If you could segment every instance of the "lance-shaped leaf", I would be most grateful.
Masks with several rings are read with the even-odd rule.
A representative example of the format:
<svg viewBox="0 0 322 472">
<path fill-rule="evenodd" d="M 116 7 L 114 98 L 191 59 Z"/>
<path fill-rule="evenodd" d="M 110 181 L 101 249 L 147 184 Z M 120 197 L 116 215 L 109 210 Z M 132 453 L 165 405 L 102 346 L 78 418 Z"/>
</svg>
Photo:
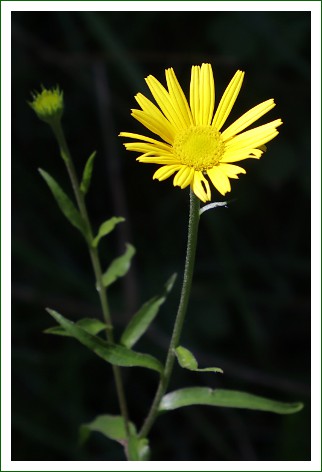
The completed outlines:
<svg viewBox="0 0 322 472">
<path fill-rule="evenodd" d="M 67 319 L 54 310 L 47 309 L 47 311 L 64 329 L 69 335 L 75 338 L 98 356 L 111 364 L 126 367 L 145 367 L 156 371 L 162 373 L 163 368 L 161 363 L 157 359 L 150 355 L 137 352 L 128 349 L 120 345 L 112 344 L 107 342 L 101 338 L 90 334 L 83 329 Z"/>
<path fill-rule="evenodd" d="M 171 290 L 173 286 L 177 276 L 177 274 L 173 274 L 166 283 L 164 290 L 162 295 L 154 297 L 145 303 L 134 316 L 127 326 L 122 335 L 120 343 L 127 347 L 131 348 L 146 331 L 156 316 L 158 312 L 161 305 L 165 302 L 167 295 Z"/>
<path fill-rule="evenodd" d="M 79 327 L 80 327 L 88 333 L 94 335 L 98 334 L 105 329 L 106 329 L 107 325 L 101 321 L 97 319 L 87 318 L 79 320 L 74 324 Z M 61 326 L 55 326 L 45 330 L 44 333 L 64 336 L 71 337 L 71 335 Z"/>
<path fill-rule="evenodd" d="M 87 238 L 86 226 L 83 219 L 81 215 L 74 205 L 70 199 L 55 180 L 45 171 L 39 168 L 39 171 L 49 187 L 58 205 L 62 212 L 72 225 L 79 229 L 83 235 Z"/>
<path fill-rule="evenodd" d="M 96 151 L 94 151 L 90 156 L 87 161 L 84 169 L 81 183 L 80 188 L 81 192 L 85 195 L 88 192 L 91 180 L 93 169 L 94 160 L 96 155 Z"/>
<path fill-rule="evenodd" d="M 80 442 L 83 444 L 88 438 L 92 432 L 98 432 L 102 434 L 109 439 L 114 440 L 122 444 L 126 441 L 127 437 L 125 425 L 124 420 L 122 416 L 110 415 L 98 415 L 92 422 L 85 424 L 81 425 L 79 433 L 80 435 Z M 130 422 L 129 426 L 131 434 L 136 434 L 136 429 L 133 423 Z"/>
<path fill-rule="evenodd" d="M 289 414 L 298 412 L 303 408 L 303 404 L 299 402 L 295 403 L 286 403 L 251 394 L 244 392 L 220 389 L 212 389 L 204 387 L 190 387 L 171 392 L 164 396 L 160 404 L 159 411 L 168 411 L 187 406 L 196 405 L 207 405 L 221 407 L 226 407 L 246 409 L 266 411 L 281 414 Z"/>
<path fill-rule="evenodd" d="M 97 235 L 94 239 L 92 243 L 92 247 L 97 247 L 102 237 L 106 236 L 107 235 L 114 230 L 115 226 L 119 223 L 125 221 L 125 218 L 121 217 L 112 217 L 112 218 L 104 222 L 100 227 Z"/>
<path fill-rule="evenodd" d="M 149 449 L 148 440 L 144 438 L 138 438 L 136 427 L 132 422 L 129 422 L 129 439 L 127 436 L 124 419 L 122 416 L 110 415 L 98 415 L 92 422 L 81 425 L 79 432 L 80 443 L 83 444 L 89 437 L 92 432 L 98 432 L 104 435 L 104 436 L 121 444 L 125 447 L 126 453 L 128 460 L 149 460 Z"/>
<path fill-rule="evenodd" d="M 192 353 L 187 349 L 181 346 L 180 346 L 175 349 L 175 353 L 179 364 L 181 367 L 192 371 L 203 372 L 210 372 L 223 373 L 223 370 L 221 368 L 217 367 L 198 368 L 198 363 L 196 359 Z"/>
<path fill-rule="evenodd" d="M 119 278 L 124 276 L 128 271 L 130 267 L 131 260 L 135 253 L 135 249 L 132 245 L 127 243 L 126 246 L 126 250 L 124 254 L 118 258 L 114 259 L 104 274 L 102 278 L 104 287 L 110 286 L 113 282 Z"/>
</svg>

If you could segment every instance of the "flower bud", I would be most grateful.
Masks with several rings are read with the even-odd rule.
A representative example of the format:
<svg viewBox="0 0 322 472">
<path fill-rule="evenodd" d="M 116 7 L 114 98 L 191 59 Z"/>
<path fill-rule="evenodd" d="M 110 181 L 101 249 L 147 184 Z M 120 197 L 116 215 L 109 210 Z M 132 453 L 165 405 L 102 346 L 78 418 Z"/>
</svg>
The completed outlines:
<svg viewBox="0 0 322 472">
<path fill-rule="evenodd" d="M 35 112 L 40 119 L 51 125 L 56 123 L 61 120 L 64 108 L 63 92 L 62 92 L 57 85 L 56 88 L 48 89 L 42 87 L 42 91 L 40 93 L 36 92 L 32 93 L 33 101 L 28 103 Z"/>
</svg>

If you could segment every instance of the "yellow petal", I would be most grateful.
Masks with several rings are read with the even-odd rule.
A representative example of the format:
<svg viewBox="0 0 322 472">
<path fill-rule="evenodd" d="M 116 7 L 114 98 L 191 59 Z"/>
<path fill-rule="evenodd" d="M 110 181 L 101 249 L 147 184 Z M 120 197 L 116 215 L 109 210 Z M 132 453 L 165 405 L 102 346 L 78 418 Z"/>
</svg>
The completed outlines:
<svg viewBox="0 0 322 472">
<path fill-rule="evenodd" d="M 232 79 L 225 91 L 216 111 L 212 124 L 218 131 L 221 129 L 229 115 L 239 93 L 243 80 L 244 76 L 244 72 L 238 70 Z"/>
<path fill-rule="evenodd" d="M 256 149 L 247 148 L 243 148 L 241 149 L 234 149 L 225 151 L 224 155 L 220 158 L 220 163 L 227 163 L 241 161 L 239 160 L 244 160 L 250 158 L 258 159 L 262 156 L 263 152 L 262 150 Z"/>
<path fill-rule="evenodd" d="M 165 143 L 159 141 L 152 138 L 141 135 L 134 133 L 122 132 L 118 134 L 121 137 L 126 137 L 130 138 L 137 139 L 148 142 L 149 143 L 155 144 L 161 149 L 168 150 L 172 149 L 172 147 Z"/>
<path fill-rule="evenodd" d="M 170 136 L 174 136 L 175 132 L 175 128 L 173 126 L 166 118 L 158 108 L 147 98 L 142 94 L 138 93 L 135 97 L 136 100 L 141 107 L 143 111 L 149 115 L 161 124 L 165 129 Z"/>
<path fill-rule="evenodd" d="M 188 186 L 191 182 L 193 177 L 194 171 L 194 169 L 186 166 L 183 166 L 177 173 L 174 178 L 173 185 L 175 186 L 179 186 L 183 189 Z"/>
<path fill-rule="evenodd" d="M 200 66 L 192 66 L 191 72 L 190 91 L 190 106 L 195 125 L 199 125 L 200 124 L 199 115 L 200 104 L 199 95 L 199 82 L 200 70 Z"/>
<path fill-rule="evenodd" d="M 180 114 L 178 115 L 177 111 L 173 104 L 169 94 L 167 91 L 156 78 L 150 75 L 146 78 L 146 82 L 152 94 L 159 106 L 162 111 L 166 117 L 174 127 L 178 130 L 182 129 L 186 127 L 184 123 Z"/>
<path fill-rule="evenodd" d="M 142 163 L 159 164 L 180 165 L 180 162 L 172 157 L 164 156 L 154 156 L 150 157 L 142 155 L 136 158 L 137 161 Z"/>
<path fill-rule="evenodd" d="M 231 190 L 231 188 L 229 180 L 226 174 L 219 169 L 217 166 L 207 170 L 207 173 L 213 184 L 219 192 L 223 195 L 224 195 Z"/>
<path fill-rule="evenodd" d="M 157 154 L 167 155 L 172 156 L 173 154 L 170 150 L 166 150 L 161 147 L 149 143 L 139 142 L 133 142 L 131 143 L 124 143 L 125 148 L 130 151 L 134 151 L 146 153 L 152 153 L 153 155 Z"/>
<path fill-rule="evenodd" d="M 212 69 L 210 64 L 202 64 L 200 73 L 199 86 L 200 113 L 199 118 L 201 125 L 210 125 L 212 120 L 215 102 L 215 90 L 213 74 Z"/>
<path fill-rule="evenodd" d="M 268 142 L 275 137 L 278 133 L 276 127 L 282 125 L 282 120 L 278 119 L 269 123 L 252 129 L 238 135 L 234 137 L 225 144 L 226 149 L 230 151 L 233 149 L 242 149 L 247 147 L 249 148 L 251 147 L 256 148 Z"/>
<path fill-rule="evenodd" d="M 265 114 L 273 108 L 274 108 L 275 104 L 273 99 L 270 99 L 256 106 L 244 114 L 224 131 L 223 131 L 221 136 L 224 141 L 234 136 L 242 131 L 256 121 Z"/>
<path fill-rule="evenodd" d="M 219 168 L 227 177 L 231 178 L 238 179 L 238 175 L 237 174 L 241 173 L 245 174 L 246 173 L 245 169 L 242 168 L 238 166 L 224 163 L 219 163 Z"/>
<path fill-rule="evenodd" d="M 155 179 L 159 179 L 157 180 L 162 181 L 164 180 L 171 176 L 171 175 L 182 167 L 181 165 L 165 165 L 161 167 L 154 173 L 153 177 L 153 181 Z"/>
<path fill-rule="evenodd" d="M 168 143 L 173 143 L 174 135 L 175 133 L 166 128 L 163 123 L 159 121 L 156 117 L 152 117 L 143 111 L 134 109 L 132 112 L 132 116 L 138 121 L 151 131 L 159 136 Z"/>
<path fill-rule="evenodd" d="M 193 191 L 199 199 L 205 203 L 206 202 L 211 200 L 211 192 L 210 187 L 208 182 L 204 177 L 202 172 L 200 171 L 195 171 L 192 183 L 192 187 Z"/>
<path fill-rule="evenodd" d="M 172 100 L 172 103 L 176 105 L 177 113 L 179 115 L 181 115 L 183 123 L 188 128 L 193 122 L 191 111 L 189 107 L 188 103 L 180 85 L 172 68 L 166 70 L 166 77 L 169 93 Z"/>
</svg>

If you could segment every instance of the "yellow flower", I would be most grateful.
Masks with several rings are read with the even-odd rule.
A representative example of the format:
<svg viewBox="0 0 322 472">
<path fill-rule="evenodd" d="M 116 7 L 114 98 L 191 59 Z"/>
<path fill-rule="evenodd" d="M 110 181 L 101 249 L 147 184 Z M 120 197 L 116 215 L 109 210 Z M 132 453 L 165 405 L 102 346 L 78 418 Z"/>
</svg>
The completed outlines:
<svg viewBox="0 0 322 472">
<path fill-rule="evenodd" d="M 39 118 L 44 121 L 52 125 L 56 120 L 60 120 L 62 116 L 64 108 L 63 93 L 58 87 L 51 89 L 46 89 L 43 87 L 40 93 L 36 92 L 32 93 L 33 101 L 28 103 L 31 107 L 36 113 Z"/>
<path fill-rule="evenodd" d="M 145 80 L 159 108 L 139 92 L 135 98 L 142 110 L 132 110 L 132 116 L 154 133 L 160 137 L 162 141 L 134 133 L 122 132 L 120 136 L 136 139 L 137 141 L 125 144 L 126 150 L 143 153 L 136 159 L 140 162 L 162 165 L 153 175 L 153 179 L 164 180 L 175 173 L 173 185 L 184 188 L 190 185 L 196 196 L 204 202 L 211 200 L 211 191 L 207 176 L 219 192 L 224 195 L 231 190 L 229 178 L 238 179 L 238 174 L 246 172 L 244 168 L 231 164 L 249 158 L 260 158 L 267 143 L 279 134 L 276 129 L 283 122 L 279 119 L 246 131 L 246 129 L 275 106 L 274 99 L 267 100 L 248 111 L 232 124 L 222 131 L 224 125 L 238 96 L 244 77 L 244 72 L 238 70 L 227 87 L 215 112 L 215 87 L 211 64 L 204 64 L 192 67 L 191 75 L 189 104 L 172 68 L 165 71 L 168 90 L 165 89 L 157 79 L 150 75 Z"/>
</svg>

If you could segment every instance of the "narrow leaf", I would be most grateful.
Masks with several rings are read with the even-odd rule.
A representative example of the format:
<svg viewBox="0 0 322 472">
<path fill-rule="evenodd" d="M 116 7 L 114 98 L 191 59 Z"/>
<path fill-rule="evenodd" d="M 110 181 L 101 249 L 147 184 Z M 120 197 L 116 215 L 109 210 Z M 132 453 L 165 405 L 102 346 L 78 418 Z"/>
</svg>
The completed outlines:
<svg viewBox="0 0 322 472">
<path fill-rule="evenodd" d="M 110 286 L 113 282 L 119 278 L 124 276 L 128 271 L 130 267 L 131 260 L 135 253 L 135 249 L 132 245 L 127 243 L 126 245 L 126 249 L 125 253 L 121 256 L 113 260 L 111 264 L 103 275 L 103 279 L 102 277 L 104 287 Z"/>
<path fill-rule="evenodd" d="M 161 364 L 157 359 L 150 355 L 136 352 L 119 345 L 111 344 L 99 337 L 91 335 L 82 328 L 65 318 L 57 312 L 48 308 L 47 311 L 64 329 L 69 335 L 75 338 L 98 356 L 111 364 L 126 367 L 145 367 L 161 373 L 163 369 Z"/>
<path fill-rule="evenodd" d="M 206 405 L 222 407 L 227 407 L 247 409 L 266 411 L 281 414 L 288 414 L 295 413 L 301 410 L 304 406 L 301 402 L 293 403 L 285 403 L 266 398 L 244 392 L 220 389 L 213 390 L 205 387 L 192 387 L 190 388 L 185 388 L 166 394 L 162 399 L 159 409 L 159 411 L 168 411 L 187 406 L 196 405 Z"/>
<path fill-rule="evenodd" d="M 177 273 L 173 273 L 175 274 L 172 274 L 170 278 L 169 278 L 165 284 L 165 290 L 164 295 L 169 294 L 172 289 L 176 280 L 177 276 Z"/>
<path fill-rule="evenodd" d="M 128 439 L 127 436 L 124 420 L 122 416 L 110 415 L 98 415 L 92 422 L 81 425 L 79 432 L 80 443 L 83 444 L 87 441 L 92 432 L 98 432 L 110 439 L 116 441 L 125 446 L 127 455 L 129 460 L 141 461 L 149 460 L 150 451 L 149 448 L 148 440 L 144 438 L 140 439 L 138 437 L 135 425 L 131 422 L 129 422 L 129 429 L 130 435 Z"/>
<path fill-rule="evenodd" d="M 84 169 L 81 183 L 80 188 L 81 192 L 85 195 L 88 192 L 91 180 L 93 169 L 94 159 L 96 155 L 96 151 L 94 151 L 90 156 L 87 161 Z"/>
<path fill-rule="evenodd" d="M 173 274 L 167 282 L 166 282 L 164 291 L 161 296 L 156 296 L 151 299 L 144 304 L 134 316 L 127 326 L 122 335 L 121 340 L 121 344 L 129 348 L 131 348 L 146 331 L 156 316 L 158 312 L 161 305 L 165 302 L 167 294 L 169 293 L 172 288 L 176 278 L 177 274 Z"/>
<path fill-rule="evenodd" d="M 175 353 L 179 364 L 181 367 L 192 371 L 205 372 L 210 372 L 223 373 L 223 370 L 221 368 L 217 367 L 198 368 L 198 363 L 196 359 L 192 353 L 187 349 L 181 346 L 180 346 L 175 349 Z"/>
<path fill-rule="evenodd" d="M 49 187 L 58 205 L 62 212 L 72 225 L 79 229 L 83 235 L 87 238 L 87 234 L 85 224 L 79 212 L 74 205 L 70 199 L 55 180 L 45 171 L 39 168 L 39 171 Z"/>
<path fill-rule="evenodd" d="M 98 432 L 102 434 L 109 439 L 117 441 L 123 443 L 127 437 L 124 420 L 122 416 L 108 415 L 98 415 L 92 422 L 85 424 L 81 425 L 79 433 L 80 435 L 80 439 L 81 445 L 88 439 L 89 435 L 93 432 Z M 136 431 L 134 424 L 130 422 L 130 431 L 134 434 Z"/>
<path fill-rule="evenodd" d="M 88 333 L 94 335 L 95 335 L 106 329 L 107 325 L 101 321 L 96 319 L 86 318 L 79 320 L 75 323 L 75 325 L 80 327 Z M 56 327 L 49 328 L 44 331 L 44 333 L 71 337 L 71 335 L 61 326 L 54 326 Z"/>
<path fill-rule="evenodd" d="M 92 243 L 93 247 L 97 247 L 101 238 L 112 232 L 117 224 L 125 221 L 125 218 L 121 217 L 112 217 L 112 218 L 104 222 L 100 227 L 97 235 L 94 239 Z"/>
</svg>

